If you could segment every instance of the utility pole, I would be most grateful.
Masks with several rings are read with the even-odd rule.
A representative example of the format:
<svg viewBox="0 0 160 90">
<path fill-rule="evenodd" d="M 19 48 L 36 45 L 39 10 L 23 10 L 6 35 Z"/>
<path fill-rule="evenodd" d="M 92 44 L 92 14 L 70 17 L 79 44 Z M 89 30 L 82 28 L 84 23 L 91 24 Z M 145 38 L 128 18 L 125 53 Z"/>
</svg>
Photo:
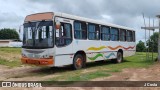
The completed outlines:
<svg viewBox="0 0 160 90">
<path fill-rule="evenodd" d="M 159 26 L 154 26 L 153 24 L 153 27 L 149 27 L 151 26 L 148 27 L 144 26 L 146 27 L 141 27 L 141 29 L 150 30 L 154 32 L 155 29 L 159 29 L 159 33 L 158 42 L 158 60 L 160 63 L 160 15 L 155 16 L 158 18 L 159 22 Z M 153 21 L 153 23 L 154 23 L 154 22 Z M 153 53 L 153 52 L 152 51 L 152 53 Z"/>
<path fill-rule="evenodd" d="M 153 31 L 154 32 L 155 29 L 159 29 L 159 36 L 158 36 L 158 61 L 160 61 L 160 15 L 158 15 L 156 16 L 158 19 L 159 20 L 159 26 L 154 26 L 154 24 L 153 24 L 153 27 L 150 26 L 150 25 L 149 25 L 149 27 L 146 27 L 146 24 L 145 27 L 141 27 L 141 29 L 145 29 L 145 36 L 146 36 L 146 30 L 149 30 L 149 34 L 150 34 L 150 31 Z M 143 18 L 144 18 L 144 24 L 145 24 L 145 19 L 143 14 Z M 149 24 L 150 24 L 150 20 L 149 20 Z M 152 51 L 152 55 L 153 55 L 153 51 Z M 146 55 L 146 59 L 147 59 L 147 55 Z M 146 37 L 145 37 L 145 40 L 146 40 Z M 153 59 L 153 56 L 152 56 L 152 59 Z M 148 53 L 146 52 L 146 53 Z M 153 23 L 154 23 L 154 22 Z M 149 35 L 150 36 L 150 35 Z"/>
<path fill-rule="evenodd" d="M 158 18 L 159 22 L 159 32 L 158 45 L 158 60 L 160 63 L 160 15 L 155 16 Z"/>
</svg>

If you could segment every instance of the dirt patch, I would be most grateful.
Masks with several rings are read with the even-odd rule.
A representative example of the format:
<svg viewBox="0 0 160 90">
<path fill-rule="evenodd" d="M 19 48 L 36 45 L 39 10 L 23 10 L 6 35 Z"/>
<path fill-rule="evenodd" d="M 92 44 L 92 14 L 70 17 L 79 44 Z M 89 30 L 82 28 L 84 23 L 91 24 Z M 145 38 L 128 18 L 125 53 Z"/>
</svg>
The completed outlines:
<svg viewBox="0 0 160 90">
<path fill-rule="evenodd" d="M 160 63 L 156 64 L 155 64 L 151 66 L 148 68 L 135 68 L 123 69 L 122 72 L 114 73 L 112 73 L 112 76 L 108 77 L 94 79 L 93 81 L 102 81 L 100 80 L 107 81 L 155 81 L 160 80 Z"/>
<path fill-rule="evenodd" d="M 44 76 L 29 76 L 25 77 L 27 76 L 20 78 L 10 78 L 4 81 L 16 81 L 14 80 L 19 81 L 27 81 L 25 80 L 30 81 L 40 81 L 47 80 L 49 78 L 57 77 L 61 75 L 48 75 Z"/>
<path fill-rule="evenodd" d="M 14 68 L 10 68 L 6 66 L 2 65 L 1 65 L 0 69 L 1 67 L 0 72 L 0 77 L 1 75 L 0 80 L 5 80 L 9 78 L 13 77 L 17 75 L 21 75 L 29 72 L 35 70 L 39 68 L 35 68 L 28 66 L 23 66 Z M 2 68 L 3 68 L 3 69 L 2 70 Z"/>
<path fill-rule="evenodd" d="M 10 68 L 8 66 L 0 65 L 0 71 L 2 71 Z"/>
<path fill-rule="evenodd" d="M 97 71 L 97 69 L 85 69 L 81 72 L 82 74 L 87 73 Z"/>
<path fill-rule="evenodd" d="M 61 74 L 57 71 L 58 72 L 54 71 L 58 69 L 55 69 L 47 67 L 39 67 L 33 66 L 35 67 L 30 66 L 26 66 L 26 65 L 20 67 L 12 68 L 6 67 L 8 66 L 1 65 L 0 68 L 4 68 L 2 69 L 0 69 L 0 80 L 3 81 L 40 81 L 49 80 L 47 79 L 57 77 L 61 75 Z"/>
</svg>

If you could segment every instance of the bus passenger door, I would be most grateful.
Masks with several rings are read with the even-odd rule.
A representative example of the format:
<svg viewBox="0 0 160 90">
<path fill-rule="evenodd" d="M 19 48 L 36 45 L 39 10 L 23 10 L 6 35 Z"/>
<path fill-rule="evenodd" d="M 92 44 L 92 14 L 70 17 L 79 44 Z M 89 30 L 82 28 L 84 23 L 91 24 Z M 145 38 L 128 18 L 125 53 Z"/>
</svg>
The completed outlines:
<svg viewBox="0 0 160 90">
<path fill-rule="evenodd" d="M 56 49 L 55 56 L 56 54 L 55 61 L 55 66 L 59 66 L 72 64 L 73 62 L 73 58 L 72 45 L 73 47 L 72 40 L 73 42 L 72 36 L 73 38 L 72 33 L 72 25 L 73 21 L 68 19 L 56 17 L 55 19 L 56 27 L 56 35 L 55 44 L 56 44 L 55 48 L 56 46 L 55 51 Z"/>
</svg>

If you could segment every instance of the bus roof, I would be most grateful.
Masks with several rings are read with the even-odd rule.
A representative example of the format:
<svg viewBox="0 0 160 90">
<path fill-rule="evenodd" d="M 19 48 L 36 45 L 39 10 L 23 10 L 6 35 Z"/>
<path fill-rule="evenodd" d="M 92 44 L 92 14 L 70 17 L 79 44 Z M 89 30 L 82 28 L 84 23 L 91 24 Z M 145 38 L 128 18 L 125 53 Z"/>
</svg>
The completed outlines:
<svg viewBox="0 0 160 90">
<path fill-rule="evenodd" d="M 114 24 L 105 22 L 98 20 L 91 19 L 87 18 L 74 15 L 64 13 L 58 12 L 46 12 L 42 13 L 37 13 L 29 15 L 26 16 L 25 21 L 26 22 L 31 21 L 46 20 L 53 19 L 54 16 L 58 16 L 70 19 L 78 20 L 88 22 L 97 24 L 104 25 L 117 28 L 131 30 L 136 31 L 132 28 L 129 28 L 127 27 Z"/>
<path fill-rule="evenodd" d="M 114 24 L 105 22 L 98 20 L 91 19 L 87 18 L 74 15 L 66 14 L 67 13 L 54 12 L 55 17 L 56 16 L 59 16 L 71 19 L 83 21 L 92 23 L 104 25 L 113 27 L 123 29 L 131 30 L 136 31 L 132 28 L 127 27 Z"/>
<path fill-rule="evenodd" d="M 44 13 L 37 13 L 29 15 L 26 16 L 25 21 L 25 22 L 32 21 L 45 20 L 52 20 L 54 15 L 53 12 L 46 12 Z"/>
</svg>

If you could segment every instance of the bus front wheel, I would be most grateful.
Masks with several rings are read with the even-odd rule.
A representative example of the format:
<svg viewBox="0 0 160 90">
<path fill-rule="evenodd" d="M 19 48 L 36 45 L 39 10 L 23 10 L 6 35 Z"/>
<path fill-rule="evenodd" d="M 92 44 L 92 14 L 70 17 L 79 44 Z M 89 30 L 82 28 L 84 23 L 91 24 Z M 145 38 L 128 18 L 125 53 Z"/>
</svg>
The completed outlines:
<svg viewBox="0 0 160 90">
<path fill-rule="evenodd" d="M 83 68 L 84 62 L 84 58 L 81 54 L 77 54 L 74 58 L 73 63 L 73 69 L 76 70 Z"/>
</svg>

